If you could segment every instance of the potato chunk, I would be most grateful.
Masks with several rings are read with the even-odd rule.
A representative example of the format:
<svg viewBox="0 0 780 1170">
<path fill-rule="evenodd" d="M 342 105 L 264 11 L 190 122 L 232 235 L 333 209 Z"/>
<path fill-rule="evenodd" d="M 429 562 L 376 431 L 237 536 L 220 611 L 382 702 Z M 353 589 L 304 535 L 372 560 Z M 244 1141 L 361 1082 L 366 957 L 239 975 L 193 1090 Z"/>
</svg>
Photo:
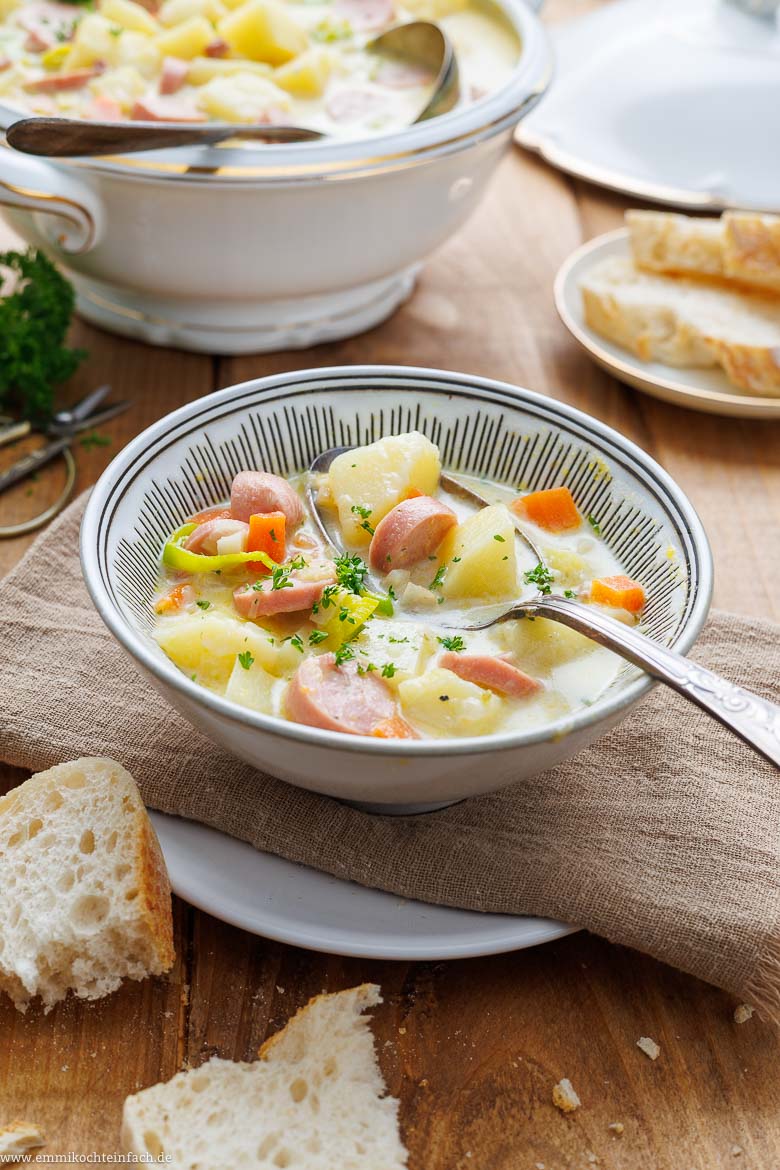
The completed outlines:
<svg viewBox="0 0 780 1170">
<path fill-rule="evenodd" d="M 215 40 L 215 34 L 212 24 L 203 16 L 194 16 L 158 35 L 156 43 L 162 55 L 176 57 L 185 60 L 190 60 L 203 54 L 207 46 Z"/>
<path fill-rule="evenodd" d="M 278 109 L 284 111 L 290 109 L 290 98 L 267 78 L 248 72 L 242 72 L 232 76 L 215 77 L 200 89 L 197 96 L 197 106 L 214 119 L 237 123 L 258 121 L 263 115 Z"/>
<path fill-rule="evenodd" d="M 226 14 L 227 10 L 219 0 L 166 0 L 157 13 L 158 21 L 167 27 L 174 26 L 194 17 L 203 16 L 214 22 Z"/>
<path fill-rule="evenodd" d="M 596 643 L 566 626 L 540 617 L 536 617 L 531 620 L 527 618 L 505 623 L 496 628 L 496 636 L 505 648 L 512 651 L 520 668 L 532 674 L 549 674 L 554 668 L 594 651 L 597 647 Z"/>
<path fill-rule="evenodd" d="M 365 668 L 371 663 L 392 689 L 397 689 L 403 681 L 419 674 L 432 654 L 436 645 L 431 636 L 416 623 L 377 619 L 369 621 L 353 643 L 359 665 Z"/>
<path fill-rule="evenodd" d="M 370 542 L 371 535 L 363 525 L 363 516 L 352 511 L 354 506 L 366 510 L 370 526 L 375 528 L 380 520 L 414 488 L 426 495 L 434 495 L 438 486 L 441 464 L 438 448 L 420 432 L 411 432 L 403 435 L 386 437 L 366 446 L 346 452 L 333 461 L 329 474 L 330 489 L 337 504 L 340 523 L 346 542 L 363 547 Z"/>
<path fill-rule="evenodd" d="M 440 592 L 447 598 L 477 598 L 489 600 L 516 597 L 518 593 L 515 527 L 507 510 L 503 505 L 491 505 L 482 509 L 449 533 L 439 551 L 439 565 L 444 569 Z"/>
<path fill-rule="evenodd" d="M 103 0 L 101 7 L 101 14 L 108 20 L 124 29 L 128 29 L 149 35 L 154 35 L 158 30 L 158 24 L 156 20 L 142 5 L 130 0 Z"/>
<path fill-rule="evenodd" d="M 322 95 L 330 77 L 333 66 L 333 56 L 326 47 L 315 47 L 308 50 L 293 60 L 282 66 L 275 72 L 274 81 L 281 87 L 296 96 L 304 98 L 316 98 Z"/>
<path fill-rule="evenodd" d="M 160 623 L 155 633 L 156 640 L 171 660 L 186 673 L 195 675 L 199 683 L 223 693 L 233 671 L 238 655 L 248 651 L 251 657 L 268 672 L 277 675 L 294 668 L 300 660 L 300 655 L 290 643 L 271 636 L 266 630 L 251 623 L 237 620 L 225 614 L 216 612 L 173 617 Z"/>
<path fill-rule="evenodd" d="M 188 72 L 187 79 L 189 84 L 196 86 L 204 85 L 215 78 L 222 78 L 236 75 L 240 73 L 252 74 L 270 79 L 272 70 L 267 64 L 222 58 L 199 56 L 191 61 Z"/>
<path fill-rule="evenodd" d="M 252 663 L 246 669 L 237 658 L 224 693 L 226 698 L 244 707 L 266 714 L 274 714 L 274 685 L 279 681 L 256 661 Z"/>
<path fill-rule="evenodd" d="M 264 61 L 275 66 L 282 65 L 303 53 L 308 46 L 308 37 L 304 30 L 277 0 L 247 0 L 240 7 L 231 12 L 218 23 L 219 34 L 227 43 L 235 54 L 257 61 Z"/>
<path fill-rule="evenodd" d="M 505 711 L 505 704 L 498 696 L 461 678 L 449 670 L 437 667 L 418 676 L 401 682 L 398 688 L 399 697 L 406 717 L 434 734 L 454 736 L 483 735 L 494 730 Z"/>
</svg>

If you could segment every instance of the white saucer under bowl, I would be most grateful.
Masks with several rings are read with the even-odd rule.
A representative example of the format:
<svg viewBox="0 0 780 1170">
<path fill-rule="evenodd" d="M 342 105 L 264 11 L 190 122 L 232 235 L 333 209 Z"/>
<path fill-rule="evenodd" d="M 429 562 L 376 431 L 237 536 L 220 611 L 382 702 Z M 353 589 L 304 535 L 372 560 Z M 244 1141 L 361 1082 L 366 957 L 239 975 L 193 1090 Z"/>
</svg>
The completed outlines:
<svg viewBox="0 0 780 1170">
<path fill-rule="evenodd" d="M 519 127 L 515 140 L 562 170 L 598 184 L 646 200 L 699 210 L 719 210 L 730 207 L 780 212 L 776 160 L 780 131 L 780 26 L 770 19 L 743 11 L 727 0 L 615 0 L 593 12 L 552 29 L 558 64 L 556 82 L 540 105 Z"/>
<path fill-rule="evenodd" d="M 719 369 L 684 369 L 655 362 L 644 362 L 629 351 L 601 337 L 585 323 L 580 285 L 587 272 L 608 257 L 630 255 L 627 229 L 620 229 L 590 241 L 571 254 L 561 267 L 556 277 L 554 291 L 556 307 L 563 322 L 574 338 L 599 365 L 621 381 L 655 397 L 674 404 L 707 413 L 743 418 L 780 420 L 780 399 L 742 394 Z"/>
<path fill-rule="evenodd" d="M 412 961 L 433 961 L 489 955 L 536 946 L 572 933 L 577 928 L 546 919 L 481 913 L 423 904 L 354 884 L 255 850 L 252 846 L 193 822 L 152 812 L 152 819 L 161 844 L 174 891 L 182 898 L 219 919 L 254 934 L 306 949 L 355 957 Z"/>
</svg>

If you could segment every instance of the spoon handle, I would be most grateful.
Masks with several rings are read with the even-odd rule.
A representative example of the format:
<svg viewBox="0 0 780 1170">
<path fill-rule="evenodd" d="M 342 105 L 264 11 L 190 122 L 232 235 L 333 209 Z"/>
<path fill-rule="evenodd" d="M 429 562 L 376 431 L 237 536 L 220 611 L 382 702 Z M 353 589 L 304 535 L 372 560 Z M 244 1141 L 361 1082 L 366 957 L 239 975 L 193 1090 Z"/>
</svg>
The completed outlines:
<svg viewBox="0 0 780 1170">
<path fill-rule="evenodd" d="M 32 117 L 16 121 L 6 132 L 7 143 L 15 149 L 30 154 L 51 157 L 81 157 L 128 153 L 188 145 L 211 145 L 229 138 L 257 139 L 268 142 L 292 142 L 314 140 L 322 137 L 321 133 L 297 127 L 209 123 L 201 124 L 151 123 L 131 122 L 121 123 L 80 121 L 61 118 Z"/>
<path fill-rule="evenodd" d="M 572 628 L 611 649 L 666 684 L 713 716 L 771 762 L 780 768 L 780 707 L 741 687 L 683 656 L 653 641 L 636 630 L 577 602 L 557 597 L 544 597 L 533 603 L 535 611 Z M 527 604 L 517 613 L 529 611 Z"/>
</svg>

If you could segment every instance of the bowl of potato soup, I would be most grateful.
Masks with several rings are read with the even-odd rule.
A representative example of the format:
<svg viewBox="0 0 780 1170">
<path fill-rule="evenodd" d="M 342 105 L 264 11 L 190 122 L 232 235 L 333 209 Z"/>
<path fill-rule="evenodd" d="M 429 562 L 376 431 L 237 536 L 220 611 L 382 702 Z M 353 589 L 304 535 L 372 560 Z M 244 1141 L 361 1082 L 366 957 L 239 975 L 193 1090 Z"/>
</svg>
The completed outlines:
<svg viewBox="0 0 780 1170">
<path fill-rule="evenodd" d="M 549 45 L 538 18 L 524 0 L 169 0 L 141 4 L 133 0 L 95 0 L 90 6 L 52 0 L 0 0 L 0 125 L 31 115 L 142 123 L 235 123 L 238 136 L 218 145 L 157 150 L 117 157 L 43 160 L 6 148 L 0 152 L 0 204 L 15 230 L 61 262 L 76 286 L 79 313 L 103 327 L 154 343 L 231 354 L 302 347 L 355 334 L 384 320 L 411 292 L 421 264 L 474 211 L 518 121 L 536 104 L 552 77 Z M 370 49 L 373 38 L 390 27 L 417 18 L 440 24 L 454 46 L 460 73 L 460 98 L 452 111 L 416 124 L 436 81 L 418 66 L 381 58 Z M 317 141 L 277 144 L 240 140 L 241 125 L 299 125 L 324 135 Z"/>
<path fill-rule="evenodd" d="M 711 555 L 699 521 L 683 493 L 654 461 L 622 436 L 576 410 L 515 387 L 460 375 L 398 367 L 353 367 L 271 377 L 221 391 L 170 415 L 139 436 L 109 465 L 90 498 L 80 536 L 85 583 L 103 619 L 149 680 L 197 728 L 254 766 L 299 786 L 388 812 L 422 811 L 522 780 L 567 758 L 616 725 L 653 684 L 648 677 L 600 645 L 545 617 L 529 617 L 474 631 L 481 615 L 549 591 L 601 608 L 682 653 L 690 648 L 707 615 L 712 581 Z M 336 446 L 345 448 L 324 472 L 308 472 L 315 457 Z M 484 507 L 452 488 L 453 481 L 479 491 Z M 517 533 L 531 534 L 544 567 Z"/>
</svg>

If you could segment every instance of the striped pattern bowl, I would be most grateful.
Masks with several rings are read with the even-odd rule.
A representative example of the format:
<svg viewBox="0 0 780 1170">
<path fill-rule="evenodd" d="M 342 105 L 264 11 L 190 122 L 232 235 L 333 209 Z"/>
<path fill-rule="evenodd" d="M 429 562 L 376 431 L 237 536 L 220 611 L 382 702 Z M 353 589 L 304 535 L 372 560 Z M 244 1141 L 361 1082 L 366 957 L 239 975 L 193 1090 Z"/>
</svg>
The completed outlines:
<svg viewBox="0 0 780 1170">
<path fill-rule="evenodd" d="M 419 429 L 440 446 L 445 468 L 532 490 L 567 483 L 583 513 L 597 515 L 602 536 L 628 573 L 641 579 L 649 595 L 642 628 L 651 637 L 686 653 L 704 624 L 711 596 L 712 561 L 705 533 L 689 501 L 659 465 L 617 432 L 572 408 L 518 387 L 463 375 L 404 367 L 352 367 L 304 371 L 230 387 L 183 407 L 146 430 L 114 459 L 92 492 L 81 530 L 81 555 L 86 584 L 102 619 L 155 687 L 199 729 L 248 762 L 294 784 L 386 812 L 422 811 L 519 781 L 570 756 L 613 727 L 654 684 L 628 663 L 598 701 L 538 730 L 456 740 L 386 741 L 347 736 L 299 725 L 241 708 L 195 684 L 169 661 L 151 638 L 153 596 L 163 540 L 187 515 L 228 497 L 232 476 L 243 468 L 262 468 L 284 476 L 304 469 L 318 452 L 335 445 L 367 443 L 384 435 Z"/>
</svg>

